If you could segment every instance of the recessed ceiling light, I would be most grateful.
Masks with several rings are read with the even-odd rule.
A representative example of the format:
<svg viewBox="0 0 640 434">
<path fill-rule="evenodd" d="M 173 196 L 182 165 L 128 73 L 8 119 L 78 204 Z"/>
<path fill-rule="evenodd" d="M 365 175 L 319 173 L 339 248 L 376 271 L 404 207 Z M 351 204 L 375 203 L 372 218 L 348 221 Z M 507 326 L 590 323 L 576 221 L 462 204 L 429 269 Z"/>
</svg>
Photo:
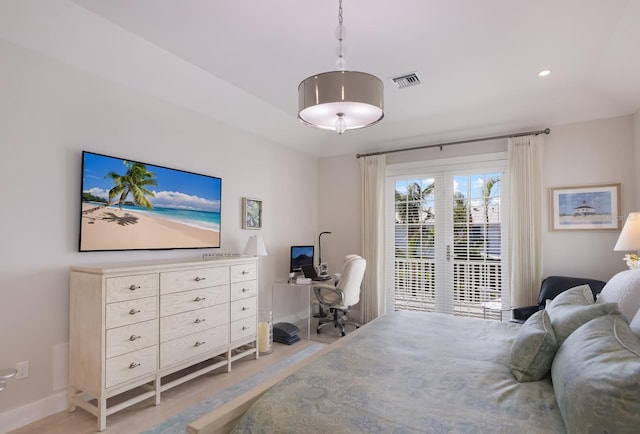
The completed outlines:
<svg viewBox="0 0 640 434">
<path fill-rule="evenodd" d="M 545 77 L 551 74 L 551 70 L 549 69 L 544 69 L 546 70 L 541 70 L 538 74 L 538 76 L 543 77 Z"/>
</svg>

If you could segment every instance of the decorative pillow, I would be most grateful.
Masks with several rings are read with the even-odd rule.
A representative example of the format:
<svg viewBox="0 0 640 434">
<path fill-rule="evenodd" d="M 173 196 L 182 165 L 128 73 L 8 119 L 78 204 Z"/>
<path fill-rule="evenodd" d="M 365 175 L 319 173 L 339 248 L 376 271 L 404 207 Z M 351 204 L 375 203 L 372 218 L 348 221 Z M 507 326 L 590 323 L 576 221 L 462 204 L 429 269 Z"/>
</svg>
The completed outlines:
<svg viewBox="0 0 640 434">
<path fill-rule="evenodd" d="M 617 314 L 598 317 L 582 326 L 569 336 L 558 351 L 552 365 L 552 381 L 559 408 L 569 433 L 637 433 L 640 426 L 640 348 L 640 338 L 631 331 L 623 316 Z"/>
<path fill-rule="evenodd" d="M 510 360 L 511 371 L 518 382 L 538 381 L 545 377 L 550 371 L 552 363 L 558 347 L 557 341 L 550 321 L 548 315 L 544 309 L 535 313 L 521 326 L 511 347 Z"/>
<path fill-rule="evenodd" d="M 561 345 L 568 336 L 575 330 L 583 324 L 597 317 L 608 314 L 618 312 L 616 303 L 611 303 L 595 304 L 591 290 L 588 285 L 581 285 L 570 289 L 558 295 L 552 300 L 547 300 L 546 309 L 550 319 L 558 344 Z"/>
<path fill-rule="evenodd" d="M 559 294 L 552 300 L 546 300 L 547 307 L 551 303 L 560 304 L 583 305 L 590 305 L 596 303 L 589 285 L 587 284 L 583 284 L 569 289 Z"/>
<path fill-rule="evenodd" d="M 640 308 L 640 269 L 634 269 L 621 272 L 613 276 L 606 284 L 603 288 L 598 298 L 597 303 L 609 303 L 613 302 L 617 303 L 620 311 L 628 321 L 632 320 Z"/>
</svg>

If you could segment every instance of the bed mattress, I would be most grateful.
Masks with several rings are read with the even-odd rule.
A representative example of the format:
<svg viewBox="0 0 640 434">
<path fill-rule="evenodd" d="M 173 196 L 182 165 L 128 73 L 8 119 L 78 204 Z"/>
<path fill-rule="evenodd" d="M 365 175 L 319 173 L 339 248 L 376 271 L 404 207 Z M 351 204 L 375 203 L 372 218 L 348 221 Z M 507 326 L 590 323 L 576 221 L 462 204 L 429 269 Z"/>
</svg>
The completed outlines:
<svg viewBox="0 0 640 434">
<path fill-rule="evenodd" d="M 271 388 L 246 413 L 235 428 L 234 433 L 512 433 L 563 433 L 565 429 L 550 379 L 519 384 L 510 372 L 509 361 L 510 346 L 520 325 L 433 313 L 397 312 L 382 317 L 363 327 L 342 343 L 333 344 L 336 348 Z"/>
</svg>

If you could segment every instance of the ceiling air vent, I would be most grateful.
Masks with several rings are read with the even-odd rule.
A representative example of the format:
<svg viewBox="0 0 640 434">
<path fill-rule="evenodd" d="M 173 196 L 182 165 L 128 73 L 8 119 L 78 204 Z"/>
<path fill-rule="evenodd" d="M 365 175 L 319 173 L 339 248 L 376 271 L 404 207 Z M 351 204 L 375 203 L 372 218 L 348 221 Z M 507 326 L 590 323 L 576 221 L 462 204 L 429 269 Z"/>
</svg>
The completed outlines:
<svg viewBox="0 0 640 434">
<path fill-rule="evenodd" d="M 401 75 L 391 78 L 395 85 L 400 89 L 413 86 L 419 85 L 421 82 L 419 78 L 415 72 Z"/>
</svg>

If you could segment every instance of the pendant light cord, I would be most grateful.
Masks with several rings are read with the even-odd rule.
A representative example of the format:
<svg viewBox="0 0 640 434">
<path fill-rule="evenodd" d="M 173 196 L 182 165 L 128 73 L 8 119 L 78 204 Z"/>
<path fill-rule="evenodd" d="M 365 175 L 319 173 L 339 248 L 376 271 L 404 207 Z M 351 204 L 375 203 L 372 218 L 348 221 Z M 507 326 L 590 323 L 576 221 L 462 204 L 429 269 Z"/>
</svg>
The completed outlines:
<svg viewBox="0 0 640 434">
<path fill-rule="evenodd" d="M 338 39 L 338 43 L 337 52 L 338 58 L 336 61 L 336 66 L 338 69 L 343 71 L 346 70 L 346 60 L 344 57 L 343 45 L 345 29 L 343 23 L 343 17 L 342 0 L 339 0 L 338 21 L 338 26 L 336 29 L 336 38 Z"/>
</svg>

